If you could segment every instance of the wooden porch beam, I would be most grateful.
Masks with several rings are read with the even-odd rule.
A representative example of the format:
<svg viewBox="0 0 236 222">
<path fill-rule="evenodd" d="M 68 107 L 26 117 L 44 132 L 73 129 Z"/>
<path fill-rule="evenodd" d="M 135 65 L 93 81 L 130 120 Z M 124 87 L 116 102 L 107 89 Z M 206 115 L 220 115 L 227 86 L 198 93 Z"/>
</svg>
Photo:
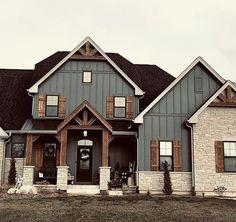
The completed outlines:
<svg viewBox="0 0 236 222">
<path fill-rule="evenodd" d="M 64 128 L 70 130 L 78 130 L 76 129 L 80 130 L 78 129 L 85 130 L 104 130 L 104 127 L 96 125 L 92 125 L 88 126 L 89 125 L 85 126 L 87 125 L 84 126 L 74 125 L 68 125 Z"/>
<path fill-rule="evenodd" d="M 88 125 L 88 111 L 84 109 L 83 112 L 83 124 L 84 126 Z"/>
<path fill-rule="evenodd" d="M 27 166 L 31 166 L 32 164 L 32 155 L 33 139 L 33 135 L 30 134 L 26 136 L 26 164 Z"/>
<path fill-rule="evenodd" d="M 102 135 L 102 166 L 108 166 L 108 161 L 109 145 L 109 131 L 105 130 L 103 130 Z"/>
<path fill-rule="evenodd" d="M 63 129 L 61 133 L 61 138 L 60 153 L 60 166 L 64 166 L 68 165 L 66 163 L 67 155 L 66 157 L 67 151 L 67 139 L 68 133 L 67 129 Z"/>
<path fill-rule="evenodd" d="M 90 119 L 87 124 L 88 125 L 90 126 L 91 125 L 97 120 L 95 119 L 97 118 L 94 117 L 90 118 Z"/>
<path fill-rule="evenodd" d="M 84 124 L 83 123 L 81 119 L 77 116 L 73 119 L 80 125 Z"/>
</svg>

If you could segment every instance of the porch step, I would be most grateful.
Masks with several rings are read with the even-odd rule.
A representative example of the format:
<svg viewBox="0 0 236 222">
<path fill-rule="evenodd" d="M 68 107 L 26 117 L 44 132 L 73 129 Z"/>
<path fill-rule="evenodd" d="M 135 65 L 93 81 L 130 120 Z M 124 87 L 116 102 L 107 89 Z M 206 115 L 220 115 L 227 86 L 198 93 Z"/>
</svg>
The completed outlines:
<svg viewBox="0 0 236 222">
<path fill-rule="evenodd" d="M 123 193 L 126 194 L 131 194 L 136 193 L 137 187 L 135 186 L 123 186 L 122 189 Z"/>
<path fill-rule="evenodd" d="M 100 192 L 99 185 L 68 185 L 67 189 L 67 193 L 69 194 L 86 195 L 93 195 L 100 194 Z"/>
<path fill-rule="evenodd" d="M 55 192 L 57 190 L 57 186 L 55 185 L 34 185 L 34 187 L 36 187 L 38 192 Z"/>
</svg>

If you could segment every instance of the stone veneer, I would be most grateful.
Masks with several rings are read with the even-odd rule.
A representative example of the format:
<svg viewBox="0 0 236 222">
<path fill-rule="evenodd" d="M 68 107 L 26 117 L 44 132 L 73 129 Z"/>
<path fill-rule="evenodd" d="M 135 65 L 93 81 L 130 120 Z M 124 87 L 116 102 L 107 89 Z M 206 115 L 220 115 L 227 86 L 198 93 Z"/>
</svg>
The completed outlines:
<svg viewBox="0 0 236 222">
<path fill-rule="evenodd" d="M 236 173 L 226 173 L 228 172 L 220 173 L 216 173 L 215 158 L 215 147 L 214 145 L 215 141 L 236 141 L 236 108 L 232 108 L 208 107 L 202 112 L 198 118 L 198 123 L 193 125 L 194 151 L 194 160 L 195 182 L 195 190 L 197 195 L 202 195 L 203 193 L 206 195 L 217 195 L 213 190 L 219 186 L 228 188 L 223 195 L 230 196 L 236 196 Z"/>
<path fill-rule="evenodd" d="M 139 189 L 140 193 L 147 193 L 148 191 L 152 194 L 158 194 L 163 193 L 162 191 L 164 183 L 163 172 L 157 171 L 139 171 L 138 173 Z M 172 184 L 173 194 L 190 194 L 192 189 L 192 183 L 191 185 L 192 179 L 192 174 L 189 172 L 170 172 L 170 175 Z"/>
<path fill-rule="evenodd" d="M 4 176 L 3 162 L 4 160 L 4 139 L 3 141 L 0 137 L 0 186 L 3 184 Z"/>
<path fill-rule="evenodd" d="M 23 169 L 23 186 L 33 186 L 34 178 L 34 168 L 36 167 L 32 166 L 24 166 Z"/>
<path fill-rule="evenodd" d="M 23 170 L 24 162 L 24 158 L 15 158 L 16 162 L 15 164 L 16 168 L 16 178 L 21 177 L 23 177 Z M 10 167 L 11 158 L 5 158 L 4 168 L 3 183 L 6 184 L 8 183 L 8 178 Z"/>
<path fill-rule="evenodd" d="M 110 181 L 110 168 L 112 167 L 100 167 L 100 190 L 103 191 L 107 191 L 108 189 L 108 181 Z"/>
<path fill-rule="evenodd" d="M 57 166 L 57 190 L 67 190 L 68 182 L 68 171 L 69 167 L 67 166 Z"/>
</svg>

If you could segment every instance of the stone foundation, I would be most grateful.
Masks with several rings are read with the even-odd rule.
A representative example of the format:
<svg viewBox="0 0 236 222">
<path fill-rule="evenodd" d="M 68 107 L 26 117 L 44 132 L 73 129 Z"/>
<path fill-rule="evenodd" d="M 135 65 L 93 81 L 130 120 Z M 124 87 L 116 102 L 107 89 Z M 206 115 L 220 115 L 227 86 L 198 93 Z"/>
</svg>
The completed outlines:
<svg viewBox="0 0 236 222">
<path fill-rule="evenodd" d="M 34 168 L 36 167 L 32 166 L 24 166 L 23 169 L 23 186 L 33 186 L 34 176 Z"/>
<path fill-rule="evenodd" d="M 21 177 L 23 177 L 23 172 L 24 162 L 24 158 L 15 158 L 16 162 L 15 164 L 16 168 L 16 178 Z M 11 158 L 5 158 L 4 168 L 3 183 L 6 184 L 8 183 L 8 178 L 10 167 Z"/>
<path fill-rule="evenodd" d="M 193 126 L 194 142 L 194 146 L 195 186 L 196 194 L 201 195 L 212 196 L 220 195 L 213 190 L 218 187 L 225 187 L 227 190 L 221 194 L 224 196 L 236 196 L 236 173 L 226 173 L 228 172 L 220 173 L 216 173 L 215 158 L 215 141 L 236 141 L 236 108 L 223 108 L 217 107 L 218 108 L 208 107 L 201 113 L 198 119 L 198 123 Z"/>
<path fill-rule="evenodd" d="M 164 175 L 163 177 L 164 172 L 156 171 L 139 171 L 138 179 L 139 183 L 139 189 L 140 193 L 145 193 L 149 192 L 152 194 L 163 194 L 162 189 L 163 189 L 164 181 Z M 170 175 L 172 184 L 173 194 L 191 194 L 192 188 L 192 183 L 191 185 L 192 179 L 192 174 L 189 172 L 170 172 Z"/>
<path fill-rule="evenodd" d="M 110 168 L 112 167 L 100 167 L 100 190 L 103 191 L 107 191 L 108 189 L 108 181 L 110 181 Z"/>
<path fill-rule="evenodd" d="M 69 167 L 67 166 L 57 166 L 57 190 L 67 190 L 68 175 L 68 171 Z"/>
</svg>

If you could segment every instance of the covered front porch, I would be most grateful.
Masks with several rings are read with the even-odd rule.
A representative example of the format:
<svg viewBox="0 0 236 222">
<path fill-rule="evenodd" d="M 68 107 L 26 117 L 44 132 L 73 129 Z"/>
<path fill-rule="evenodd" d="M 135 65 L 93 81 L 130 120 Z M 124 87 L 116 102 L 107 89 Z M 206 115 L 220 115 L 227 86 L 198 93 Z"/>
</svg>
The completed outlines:
<svg viewBox="0 0 236 222">
<path fill-rule="evenodd" d="M 58 190 L 68 190 L 71 186 L 80 185 L 85 185 L 89 186 L 94 185 L 98 186 L 100 191 L 106 191 L 108 188 L 108 181 L 113 178 L 115 172 L 123 173 L 134 172 L 136 164 L 136 151 L 137 145 L 135 132 L 116 132 L 112 131 L 112 127 L 86 100 L 59 124 L 55 134 L 40 134 L 36 135 L 32 134 L 27 134 L 26 145 L 26 162 L 23 173 L 23 185 L 31 185 L 39 184 L 43 181 L 47 181 L 50 184 L 55 184 Z M 123 182 L 128 184 L 128 179 Z"/>
</svg>

